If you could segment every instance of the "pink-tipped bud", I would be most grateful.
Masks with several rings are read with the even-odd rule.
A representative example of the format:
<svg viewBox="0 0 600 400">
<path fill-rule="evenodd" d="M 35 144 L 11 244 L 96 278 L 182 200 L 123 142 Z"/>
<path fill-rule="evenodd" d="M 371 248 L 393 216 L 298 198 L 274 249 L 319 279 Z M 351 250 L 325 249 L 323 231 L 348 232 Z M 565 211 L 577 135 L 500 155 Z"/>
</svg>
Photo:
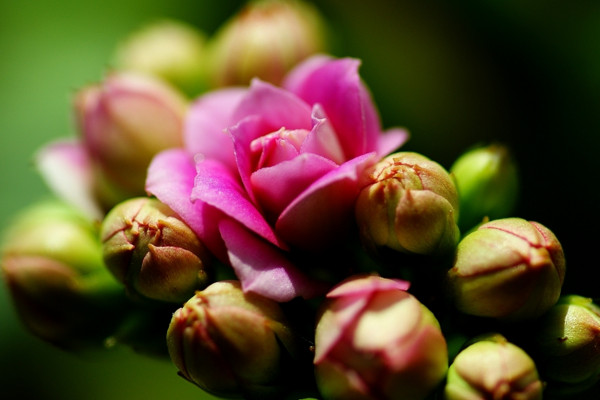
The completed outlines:
<svg viewBox="0 0 600 400">
<path fill-rule="evenodd" d="M 318 387 L 324 398 L 329 400 L 360 399 L 420 400 L 431 393 L 444 377 L 447 369 L 448 357 L 447 347 L 438 322 L 433 313 L 406 291 L 408 286 L 406 282 L 382 278 L 377 276 L 351 278 L 337 286 L 329 293 L 321 311 L 316 330 L 314 363 Z"/>
<path fill-rule="evenodd" d="M 111 75 L 99 85 L 89 86 L 79 91 L 75 100 L 76 117 L 84 146 L 91 160 L 93 184 L 98 201 L 105 209 L 109 209 L 119 202 L 131 197 L 143 195 L 147 168 L 154 155 L 165 149 L 183 146 L 183 120 L 187 107 L 187 103 L 180 93 L 157 78 L 129 73 Z"/>
</svg>

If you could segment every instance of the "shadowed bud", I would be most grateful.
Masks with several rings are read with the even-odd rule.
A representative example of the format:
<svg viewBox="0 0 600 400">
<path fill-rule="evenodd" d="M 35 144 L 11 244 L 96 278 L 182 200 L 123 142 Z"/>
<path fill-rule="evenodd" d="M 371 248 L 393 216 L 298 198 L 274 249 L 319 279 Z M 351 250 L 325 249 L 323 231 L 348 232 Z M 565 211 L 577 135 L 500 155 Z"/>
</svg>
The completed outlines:
<svg viewBox="0 0 600 400">
<path fill-rule="evenodd" d="M 496 334 L 485 337 L 477 338 L 475 342 L 464 349 L 456 356 L 448 371 L 447 381 L 444 392 L 445 400 L 488 399 L 541 400 L 543 387 L 538 375 L 534 362 L 521 348 L 509 342 L 502 335 Z"/>
<path fill-rule="evenodd" d="M 516 203 L 518 192 L 518 175 L 516 165 L 507 148 L 501 145 L 494 144 L 484 147 L 477 148 L 469 151 L 460 156 L 449 170 L 454 176 L 458 189 L 461 211 L 459 221 L 460 229 L 466 231 L 486 219 L 493 220 L 510 216 Z"/>
<path fill-rule="evenodd" d="M 102 247 L 104 262 L 117 279 L 125 284 L 130 294 L 161 301 L 182 303 L 189 299 L 196 290 L 204 288 L 209 282 L 207 266 L 208 254 L 203 245 L 192 230 L 167 206 L 154 198 L 134 198 L 119 204 L 108 213 L 102 224 L 101 231 Z"/>
<path fill-rule="evenodd" d="M 167 333 L 167 343 L 172 361 L 179 370 L 181 375 L 201 388 L 218 396 L 229 397 L 242 397 L 252 399 L 281 399 L 283 394 L 298 376 L 293 374 L 293 363 L 298 354 L 298 344 L 294 335 L 290 330 L 279 304 L 271 300 L 252 293 L 243 293 L 238 281 L 219 281 L 199 292 L 174 314 Z"/>
<path fill-rule="evenodd" d="M 363 242 L 370 248 L 385 246 L 401 252 L 419 254 L 444 254 L 454 249 L 459 238 L 459 231 L 456 223 L 458 216 L 458 196 L 453 182 L 447 171 L 438 164 L 419 154 L 408 152 L 400 152 L 388 156 L 376 164 L 371 174 L 372 183 L 365 187 L 359 195 L 356 205 L 356 216 Z"/>
<path fill-rule="evenodd" d="M 458 246 L 453 268 L 448 271 L 448 281 L 450 296 L 458 310 L 466 314 L 510 320 L 519 320 L 536 317 L 548 310 L 559 298 L 565 274 L 565 261 L 562 246 L 552 232 L 541 224 L 518 218 L 506 218 L 485 223 L 462 239 Z"/>
<path fill-rule="evenodd" d="M 324 25 L 321 16 L 311 4 L 299 1 L 260 0 L 250 2 L 237 14 L 224 24 L 208 45 L 208 73 L 209 83 L 216 87 L 242 85 L 246 85 L 255 77 L 274 84 L 279 84 L 287 72 L 298 63 L 310 55 L 325 51 Z"/>
<path fill-rule="evenodd" d="M 37 205 L 26 210 L 6 231 L 1 263 L 3 274 L 19 317 L 32 333 L 44 340 L 61 347 L 74 350 L 91 346 L 102 347 L 104 339 L 110 336 L 123 319 L 126 298 L 121 285 L 111 276 L 102 263 L 100 244 L 97 238 L 96 228 L 91 222 L 69 207 L 60 203 L 50 202 Z"/>
<path fill-rule="evenodd" d="M 333 289 L 322 307 L 316 330 L 314 363 L 318 387 L 324 398 L 330 400 L 340 399 L 415 400 L 423 399 L 435 389 L 446 373 L 448 358 L 446 343 L 435 316 L 413 296 L 405 291 L 409 286 L 406 282 L 381 278 L 376 276 L 350 278 Z"/>
<path fill-rule="evenodd" d="M 149 76 L 129 74 L 116 74 L 108 77 L 101 85 L 86 87 L 78 93 L 75 102 L 75 109 L 83 144 L 91 160 L 95 193 L 99 203 L 106 209 L 128 198 L 145 194 L 144 188 L 147 168 L 154 155 L 165 149 L 183 146 L 183 120 L 187 105 L 183 97 L 171 87 L 159 80 Z"/>
<path fill-rule="evenodd" d="M 118 46 L 114 58 L 114 67 L 118 70 L 122 70 L 148 74 L 156 76 L 170 83 L 192 97 L 200 93 L 205 86 L 204 76 L 205 48 L 205 35 L 199 30 L 194 27 L 179 21 L 169 20 L 160 20 L 145 26 L 132 34 Z"/>
<path fill-rule="evenodd" d="M 548 391 L 554 394 L 569 395 L 579 393 L 595 384 L 600 378 L 600 309 L 591 299 L 575 295 L 562 296 L 557 304 L 544 314 L 536 324 L 532 339 L 534 357 L 539 366 L 540 372 L 544 380 L 548 382 Z"/>
</svg>

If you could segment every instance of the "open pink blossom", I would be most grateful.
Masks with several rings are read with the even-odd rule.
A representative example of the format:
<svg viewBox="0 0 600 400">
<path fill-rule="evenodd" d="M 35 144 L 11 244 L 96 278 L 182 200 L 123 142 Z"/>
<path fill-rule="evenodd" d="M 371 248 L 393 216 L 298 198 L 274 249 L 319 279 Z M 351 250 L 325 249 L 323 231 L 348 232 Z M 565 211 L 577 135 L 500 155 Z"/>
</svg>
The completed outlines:
<svg viewBox="0 0 600 400">
<path fill-rule="evenodd" d="M 396 149 L 405 141 L 407 133 L 400 129 L 383 134 L 376 108 L 358 74 L 359 61 L 354 59 L 335 59 L 325 56 L 316 56 L 295 67 L 280 88 L 256 79 L 246 88 L 224 89 L 208 93 L 197 100 L 188 114 L 185 133 L 186 149 L 164 151 L 154 158 L 149 170 L 146 188 L 180 215 L 220 259 L 232 265 L 244 288 L 283 302 L 298 296 L 308 297 L 317 294 L 318 287 L 289 261 L 288 250 L 319 251 L 345 236 L 358 192 L 364 185 L 364 170 L 372 165 L 382 156 Z"/>
</svg>

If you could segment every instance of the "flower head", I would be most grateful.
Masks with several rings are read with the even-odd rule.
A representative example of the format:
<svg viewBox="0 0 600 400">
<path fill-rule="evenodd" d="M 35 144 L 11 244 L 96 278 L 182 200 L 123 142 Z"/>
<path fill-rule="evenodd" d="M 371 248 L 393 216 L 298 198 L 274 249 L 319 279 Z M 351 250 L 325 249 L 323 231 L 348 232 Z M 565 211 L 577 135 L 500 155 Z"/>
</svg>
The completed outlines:
<svg viewBox="0 0 600 400">
<path fill-rule="evenodd" d="M 209 93 L 197 100 L 190 111 L 186 124 L 186 150 L 164 152 L 155 157 L 149 169 L 146 189 L 178 213 L 217 257 L 233 266 L 245 289 L 282 301 L 298 296 L 308 297 L 316 294 L 314 283 L 290 262 L 286 254 L 292 249 L 318 252 L 344 239 L 351 221 L 356 196 L 364 184 L 363 171 L 375 162 L 378 155 L 385 154 L 399 146 L 406 139 L 406 133 L 400 129 L 383 135 L 374 105 L 358 74 L 359 61 L 318 56 L 305 61 L 288 75 L 282 88 L 255 79 L 249 88 L 225 89 Z"/>
</svg>

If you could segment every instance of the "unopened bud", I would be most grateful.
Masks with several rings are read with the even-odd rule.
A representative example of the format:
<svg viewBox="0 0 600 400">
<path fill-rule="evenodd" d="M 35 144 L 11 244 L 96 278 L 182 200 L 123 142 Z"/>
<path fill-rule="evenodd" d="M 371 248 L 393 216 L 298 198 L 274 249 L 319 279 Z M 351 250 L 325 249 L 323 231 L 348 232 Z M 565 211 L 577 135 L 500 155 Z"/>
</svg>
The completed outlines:
<svg viewBox="0 0 600 400">
<path fill-rule="evenodd" d="M 324 398 L 330 400 L 344 399 L 415 400 L 423 399 L 434 390 L 444 377 L 447 369 L 448 357 L 447 347 L 438 322 L 432 312 L 405 290 L 409 287 L 406 282 L 382 278 L 377 276 L 352 277 L 333 289 L 322 307 L 316 330 L 314 363 L 318 387 Z"/>
<path fill-rule="evenodd" d="M 550 230 L 537 222 L 531 222 L 518 218 L 506 218 L 485 223 L 462 239 L 458 245 L 454 265 L 448 272 L 449 293 L 457 309 L 466 314 L 510 320 L 520 320 L 539 316 L 553 306 L 559 298 L 565 274 L 565 259 L 561 244 Z"/>
<path fill-rule="evenodd" d="M 205 35 L 199 30 L 192 26 L 179 21 L 169 20 L 160 20 L 143 27 L 129 36 L 118 47 L 115 55 L 114 66 L 117 70 L 132 71 L 156 76 L 170 83 L 192 97 L 200 93 L 206 85 L 204 76 L 205 48 Z"/>
<path fill-rule="evenodd" d="M 208 264 L 208 254 L 203 245 L 192 230 L 167 206 L 155 199 L 149 198 L 134 198 L 119 204 L 108 213 L 102 224 L 101 233 L 103 257 L 107 266 L 119 281 L 125 284 L 130 294 L 161 301 L 183 303 L 191 297 L 195 290 L 202 289 L 209 283 Z"/>
<path fill-rule="evenodd" d="M 172 361 L 179 370 L 181 375 L 201 388 L 218 396 L 229 397 L 242 397 L 252 399 L 279 399 L 298 376 L 294 375 L 294 362 L 298 355 L 298 343 L 296 337 L 289 328 L 282 310 L 278 303 L 253 293 L 244 293 L 238 281 L 219 281 L 199 292 L 174 314 L 167 333 L 167 344 Z"/>
<path fill-rule="evenodd" d="M 591 299 L 576 295 L 562 296 L 554 307 L 542 316 L 535 325 L 535 330 L 532 335 L 533 356 L 538 363 L 541 375 L 548 384 L 548 392 L 565 396 L 580 393 L 598 382 L 600 378 L 600 307 L 593 303 Z"/>
<path fill-rule="evenodd" d="M 449 170 L 454 176 L 458 189 L 460 204 L 460 210 L 459 225 L 462 231 L 467 231 L 486 219 L 493 220 L 510 216 L 515 206 L 518 193 L 518 175 L 516 165 L 509 152 L 505 146 L 495 144 L 470 150 L 459 157 Z"/>
<path fill-rule="evenodd" d="M 42 339 L 58 346 L 73 350 L 88 347 L 101 347 L 105 339 L 112 334 L 124 318 L 126 301 L 122 286 L 111 276 L 102 263 L 100 244 L 98 240 L 96 226 L 72 208 L 61 203 L 51 202 L 36 205 L 24 211 L 6 231 L 1 263 L 3 274 L 19 317 L 31 332 Z"/>
<path fill-rule="evenodd" d="M 488 399 L 504 399 L 541 400 L 543 387 L 534 362 L 528 354 L 519 347 L 509 342 L 502 335 L 496 334 L 480 338 L 461 351 L 456 357 L 448 370 L 447 381 L 444 392 L 445 400 Z"/>
<path fill-rule="evenodd" d="M 376 164 L 371 174 L 372 183 L 365 187 L 360 193 L 356 203 L 356 216 L 363 242 L 370 248 L 384 246 L 401 252 L 417 254 L 444 254 L 454 249 L 459 238 L 459 230 L 457 225 L 458 211 L 458 196 L 453 182 L 447 171 L 437 163 L 420 154 L 408 152 L 400 152 L 388 156 Z"/>
<path fill-rule="evenodd" d="M 248 3 L 241 11 L 224 24 L 209 43 L 208 51 L 209 63 L 208 75 L 210 83 L 217 87 L 241 85 L 246 85 L 255 77 L 274 84 L 279 84 L 287 72 L 298 63 L 310 55 L 325 51 L 324 26 L 321 16 L 311 4 L 301 1 L 258 0 Z"/>
<path fill-rule="evenodd" d="M 187 107 L 185 99 L 171 87 L 156 78 L 128 73 L 111 75 L 101 85 L 86 87 L 77 94 L 75 107 L 83 144 L 91 160 L 94 189 L 99 202 L 105 209 L 109 209 L 119 202 L 131 197 L 145 195 L 144 187 L 147 169 L 154 155 L 165 149 L 183 146 L 183 120 Z"/>
</svg>

